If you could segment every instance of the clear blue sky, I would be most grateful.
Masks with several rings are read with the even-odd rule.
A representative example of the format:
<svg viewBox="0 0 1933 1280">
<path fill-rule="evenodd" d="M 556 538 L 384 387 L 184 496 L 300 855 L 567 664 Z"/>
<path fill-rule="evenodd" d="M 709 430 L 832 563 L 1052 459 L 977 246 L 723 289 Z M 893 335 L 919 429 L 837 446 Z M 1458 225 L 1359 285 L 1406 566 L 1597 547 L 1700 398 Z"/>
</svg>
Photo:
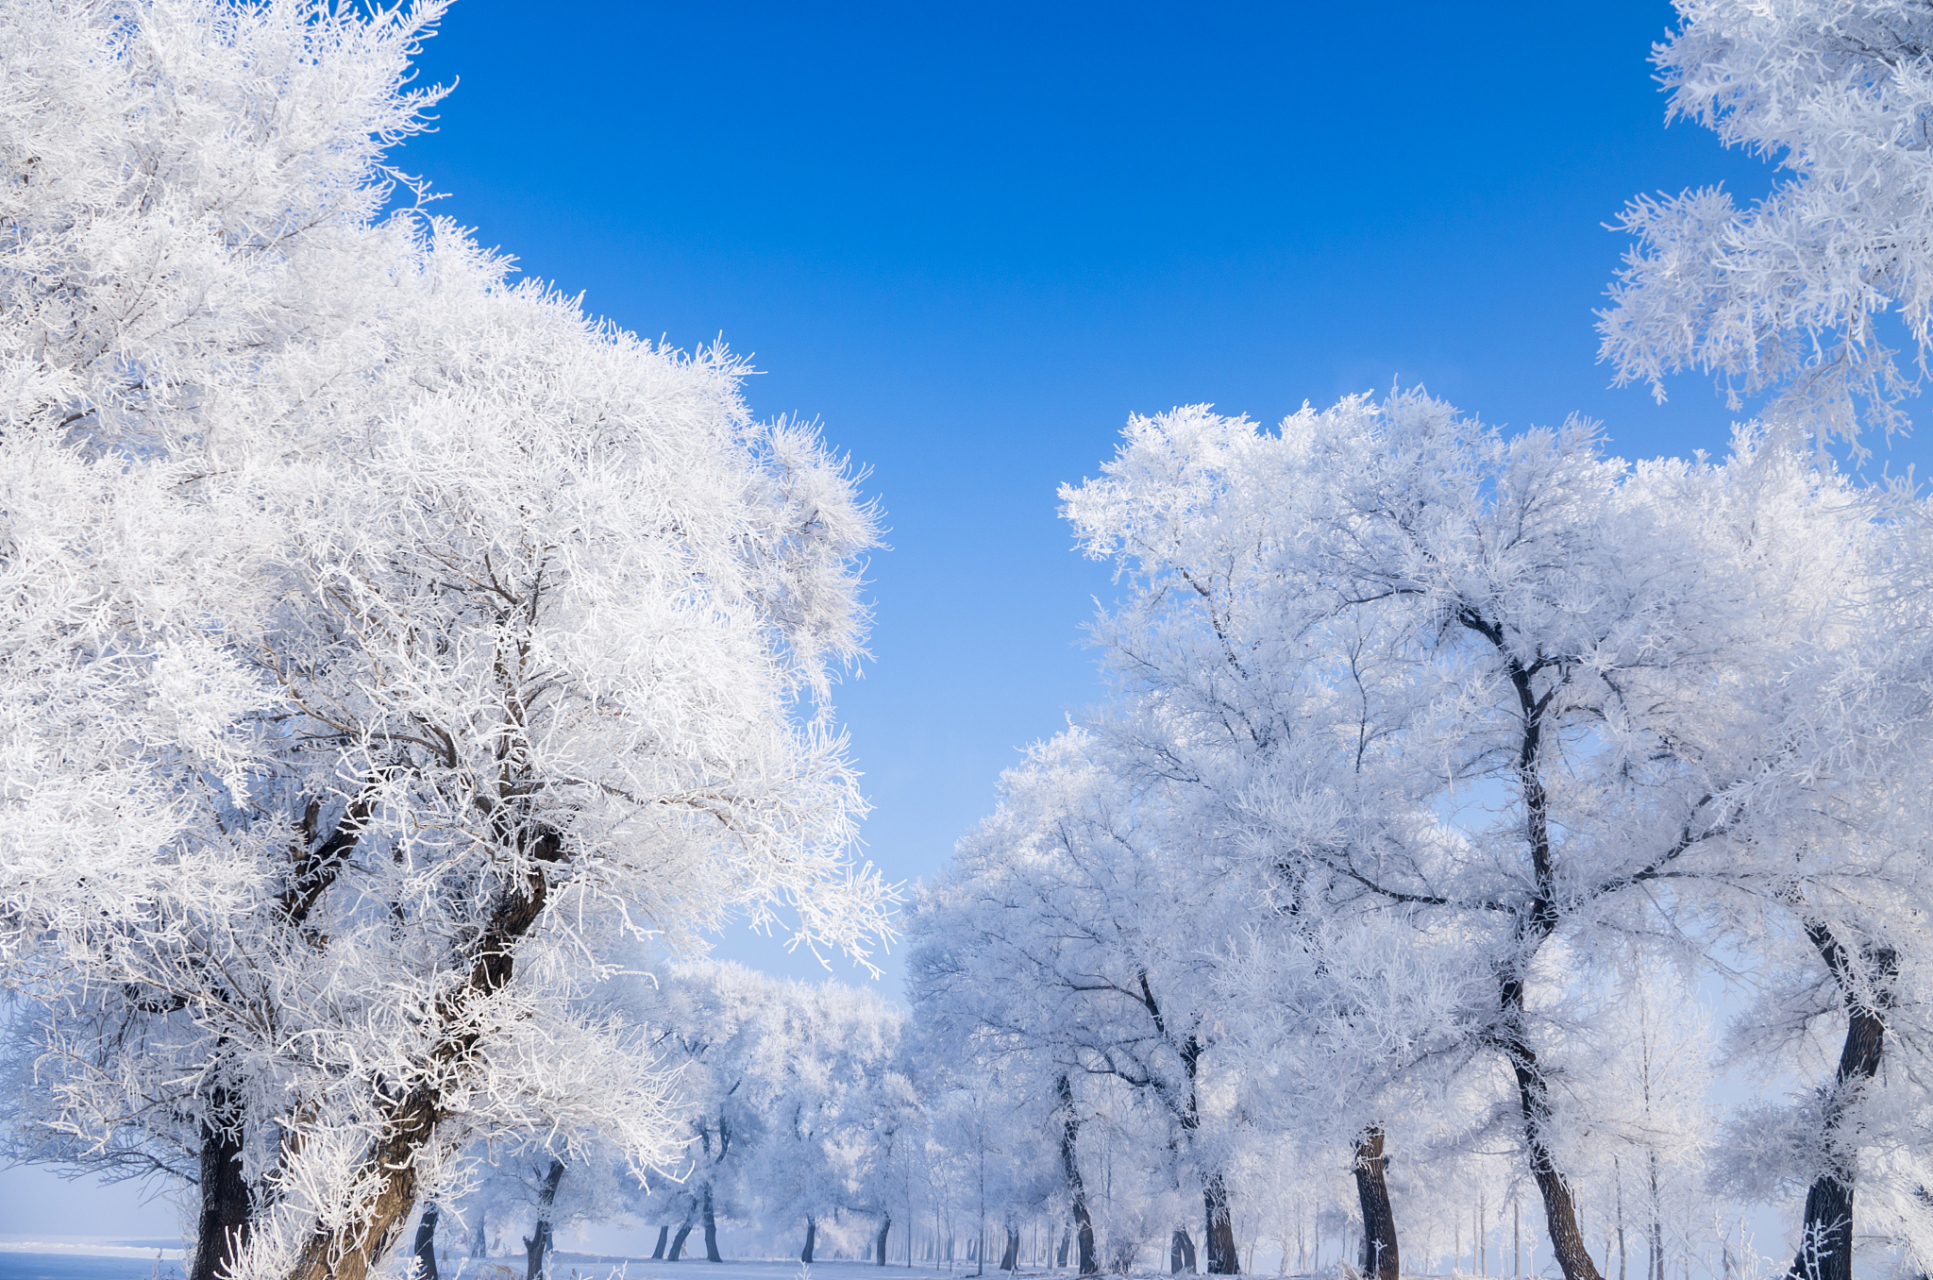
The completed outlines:
<svg viewBox="0 0 1933 1280">
<path fill-rule="evenodd" d="M 397 160 L 451 195 L 439 208 L 624 327 L 690 348 L 719 336 L 765 371 L 748 385 L 755 411 L 821 418 L 828 438 L 867 467 L 888 514 L 890 548 L 873 559 L 876 661 L 839 698 L 873 802 L 866 853 L 895 880 L 932 876 L 961 832 L 992 806 L 996 773 L 1101 693 L 1078 628 L 1110 590 L 1108 571 L 1078 559 L 1056 514 L 1056 486 L 1095 473 L 1127 415 L 1203 400 L 1271 423 L 1307 401 L 1415 382 L 1498 424 L 1555 423 L 1574 410 L 1601 419 L 1627 456 L 1724 449 L 1731 417 L 1705 380 L 1684 378 L 1661 409 L 1641 389 L 1609 390 L 1591 324 L 1624 242 L 1604 228 L 1632 193 L 1722 181 L 1748 195 L 1764 190 L 1768 170 L 1689 125 L 1668 128 L 1646 53 L 1673 18 L 1658 0 L 1374 5 L 877 5 L 458 2 L 421 58 L 425 82 L 460 80 L 435 135 L 411 141 Z M 1 1232 L 83 1230 L 41 1174 L 0 1175 Z M 108 1232 L 171 1231 L 171 1214 L 127 1211 Z M 725 953 L 790 973 L 776 947 L 737 941 Z"/>
<path fill-rule="evenodd" d="M 876 810 L 867 825 L 868 854 L 895 879 L 931 876 L 960 832 L 991 806 L 996 773 L 1101 692 L 1078 628 L 1110 590 L 1107 570 L 1076 558 L 1056 512 L 1056 485 L 1094 473 L 1128 414 L 1204 400 L 1272 423 L 1303 402 L 1415 381 L 1488 419 L 1521 427 L 1581 412 L 1603 419 L 1621 452 L 1723 451 L 1731 418 L 1706 381 L 1690 377 L 1662 410 L 1640 388 L 1612 392 L 1594 354 L 1593 312 L 1625 246 L 1605 225 L 1633 193 L 1724 179 L 1749 193 L 1765 187 L 1767 170 L 1689 125 L 1667 128 L 1646 53 L 1673 20 L 1668 4 L 1022 5 L 585 4 L 549 10 L 507 0 L 460 0 L 422 58 L 426 81 L 460 80 L 436 135 L 411 142 L 400 160 L 452 195 L 440 208 L 624 327 L 687 347 L 720 336 L 766 371 L 748 386 L 755 411 L 820 417 L 830 440 L 866 465 L 888 514 L 890 549 L 874 558 L 876 663 L 839 695 Z M 739 942 L 725 953 L 783 969 L 775 949 Z"/>
</svg>

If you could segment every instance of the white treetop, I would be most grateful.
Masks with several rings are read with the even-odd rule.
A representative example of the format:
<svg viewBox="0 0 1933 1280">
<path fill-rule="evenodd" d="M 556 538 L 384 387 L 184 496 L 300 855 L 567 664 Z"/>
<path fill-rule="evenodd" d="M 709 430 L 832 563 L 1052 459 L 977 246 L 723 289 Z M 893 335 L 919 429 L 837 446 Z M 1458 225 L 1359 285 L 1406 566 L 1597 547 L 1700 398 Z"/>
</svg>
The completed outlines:
<svg viewBox="0 0 1933 1280">
<path fill-rule="evenodd" d="M 1654 54 L 1670 97 L 1670 114 L 1711 127 L 1723 141 L 1777 163 L 1783 172 L 1767 197 L 1744 208 L 1718 187 L 1635 200 L 1623 214 L 1623 227 L 1639 237 L 1601 321 L 1602 353 L 1621 381 L 1644 380 L 1662 400 L 1665 376 L 1689 368 L 1717 375 L 1735 408 L 1744 394 L 1776 393 L 1767 418 L 1795 417 L 1813 432 L 1858 440 L 1861 410 L 1887 431 L 1904 423 L 1896 403 L 1917 384 L 1933 346 L 1933 88 L 1933 8 L 1917 0 L 1676 0 L 1682 25 Z M 1880 321 L 1896 314 L 1914 350 L 1916 375 L 1898 367 Z"/>
</svg>

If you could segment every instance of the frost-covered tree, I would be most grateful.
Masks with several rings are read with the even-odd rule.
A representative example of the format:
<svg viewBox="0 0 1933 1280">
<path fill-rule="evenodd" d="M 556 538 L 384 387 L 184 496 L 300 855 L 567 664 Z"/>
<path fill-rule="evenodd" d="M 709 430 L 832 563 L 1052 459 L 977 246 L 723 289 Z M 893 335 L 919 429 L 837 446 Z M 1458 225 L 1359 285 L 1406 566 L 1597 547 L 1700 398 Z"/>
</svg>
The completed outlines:
<svg viewBox="0 0 1933 1280">
<path fill-rule="evenodd" d="M 731 356 L 664 351 L 593 321 L 541 285 L 511 286 L 506 263 L 412 209 L 392 214 L 384 148 L 419 127 L 434 94 L 405 91 L 409 53 L 442 6 L 365 13 L 314 2 L 8 0 L 0 6 L 0 163 L 6 164 L 0 342 L 0 571 L 7 579 L 0 713 L 9 761 L 1 910 L 11 979 L 33 999 L 13 1134 L 32 1155 L 113 1171 L 165 1170 L 200 1186 L 197 1275 L 356 1280 L 385 1255 L 422 1198 L 457 1188 L 475 1142 L 545 1131 L 563 1145 L 612 1144 L 637 1170 L 676 1160 L 683 1142 L 666 1081 L 633 1027 L 589 1011 L 584 998 L 641 936 L 685 941 L 732 909 L 791 912 L 802 932 L 855 952 L 878 925 L 879 886 L 846 862 L 860 800 L 826 701 L 836 668 L 857 655 L 864 623 L 855 564 L 874 527 L 843 466 L 807 430 L 750 419 Z"/>
<path fill-rule="evenodd" d="M 898 1058 L 902 1016 L 871 991 L 829 982 L 819 986 L 776 980 L 732 963 L 696 962 L 670 966 L 662 1000 L 651 1013 L 666 1061 L 680 1064 L 681 1096 L 691 1139 L 682 1187 L 666 1189 L 673 1229 L 668 1256 L 676 1260 L 693 1225 L 703 1224 L 708 1259 L 719 1261 L 715 1222 L 721 1214 L 760 1223 L 770 1235 L 803 1232 L 802 1262 L 812 1262 L 821 1224 L 852 1214 L 874 1220 L 881 1242 L 889 1236 L 893 1195 L 889 1170 L 897 1136 L 917 1130 L 919 1102 Z"/>
<path fill-rule="evenodd" d="M 784 1223 L 803 1223 L 806 1234 L 800 1260 L 811 1263 L 817 1222 L 845 1214 L 870 1214 L 880 1223 L 874 1250 L 883 1263 L 895 1204 L 902 1203 L 907 1161 L 917 1159 L 923 1127 L 922 1104 L 900 1058 L 903 1016 L 872 991 L 828 982 L 819 986 L 786 983 L 779 1018 L 761 1052 L 761 1060 L 776 1066 L 767 1108 L 771 1117 L 750 1179 L 759 1211 L 774 1231 Z M 909 1206 L 902 1231 L 914 1228 Z"/>
<path fill-rule="evenodd" d="M 1570 1120 L 1546 1061 L 1560 1041 L 1569 975 L 1554 961 L 1615 951 L 1596 942 L 1657 933 L 1657 911 L 1671 913 L 1680 932 L 1719 902 L 1755 929 L 1799 894 L 1858 884 L 1918 892 L 1906 860 L 1823 834 L 1860 828 L 1854 806 L 1832 809 L 1855 727 L 1809 701 L 1810 679 L 1861 664 L 1846 658 L 1871 589 L 1870 510 L 1840 481 L 1746 437 L 1731 462 L 1625 464 L 1606 457 L 1587 426 L 1504 436 L 1413 392 L 1296 414 L 1273 433 L 1196 408 L 1136 421 L 1101 479 L 1065 491 L 1066 510 L 1091 553 L 1118 558 L 1134 589 L 1095 632 L 1137 711 L 1107 731 L 1142 770 L 1197 793 L 1196 831 L 1255 864 L 1290 920 L 1303 910 L 1397 920 L 1463 958 L 1468 988 L 1485 993 L 1453 1020 L 1472 1070 L 1505 1066 L 1522 1147 L 1545 1204 L 1548 1237 L 1568 1280 L 1595 1278 L 1560 1153 Z"/>
<path fill-rule="evenodd" d="M 1161 1117 L 1158 1159 L 1176 1190 L 1191 1185 L 1200 1195 L 1208 1272 L 1233 1275 L 1237 1267 L 1226 1174 L 1227 1140 L 1209 1077 L 1219 1032 L 1209 951 L 1238 909 L 1223 898 L 1231 888 L 1183 831 L 1164 826 L 1165 813 L 1155 798 L 1135 795 L 1106 759 L 1092 756 L 1088 734 L 1073 729 L 1033 749 L 1025 766 L 1003 775 L 1001 808 L 962 841 L 944 879 L 926 897 L 912 926 L 911 988 L 918 1016 L 959 1051 L 1001 1056 L 1039 1104 L 1061 1112 L 1063 1126 L 1081 1115 L 1069 1078 L 1109 1079 L 1127 1088 Z M 1083 1186 L 1068 1143 L 1064 1164 L 1070 1189 Z"/>
<path fill-rule="evenodd" d="M 1633 201 L 1622 220 L 1638 239 L 1601 321 L 1602 351 L 1621 381 L 1645 380 L 1661 398 L 1666 375 L 1691 368 L 1718 375 L 1734 408 L 1748 394 L 1775 393 L 1768 419 L 1797 418 L 1813 431 L 1858 441 L 1862 413 L 1888 431 L 1904 423 L 1898 401 L 1917 386 L 1933 343 L 1933 7 L 1919 0 L 1677 0 L 1681 26 L 1654 53 L 1670 98 L 1670 114 L 1711 127 L 1724 142 L 1776 163 L 1782 172 L 1767 197 L 1743 208 L 1717 187 Z M 1902 373 L 1881 329 L 1887 315 L 1896 315 L 1914 352 L 1917 375 Z"/>
</svg>

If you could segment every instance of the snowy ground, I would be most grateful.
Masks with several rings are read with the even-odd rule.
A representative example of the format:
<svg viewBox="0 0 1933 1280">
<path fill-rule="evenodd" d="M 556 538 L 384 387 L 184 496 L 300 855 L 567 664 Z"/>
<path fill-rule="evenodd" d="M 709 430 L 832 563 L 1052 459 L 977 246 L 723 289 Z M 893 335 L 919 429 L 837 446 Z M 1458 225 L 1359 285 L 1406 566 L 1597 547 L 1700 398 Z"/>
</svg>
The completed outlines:
<svg viewBox="0 0 1933 1280">
<path fill-rule="evenodd" d="M 675 1263 L 562 1251 L 552 1254 L 551 1280 L 903 1280 L 908 1277 L 972 1276 L 972 1269 L 951 1272 L 903 1265 L 883 1267 L 857 1261 L 820 1262 L 805 1270 L 797 1261 L 734 1261 L 714 1265 L 695 1259 Z M 182 1280 L 182 1252 L 177 1242 L 71 1238 L 44 1240 L 16 1237 L 0 1240 L 0 1280 Z M 485 1260 L 454 1259 L 441 1269 L 441 1280 L 523 1280 L 525 1267 L 522 1258 L 494 1258 Z M 387 1269 L 401 1275 L 400 1264 Z"/>
<path fill-rule="evenodd" d="M 971 1277 L 972 1267 L 951 1271 L 922 1266 L 890 1265 L 883 1267 L 860 1261 L 821 1261 L 807 1268 L 795 1260 L 739 1260 L 710 1265 L 701 1259 L 670 1262 L 600 1256 L 559 1250 L 552 1255 L 552 1280 L 901 1280 L 905 1277 Z M 488 1259 L 481 1268 L 466 1264 L 462 1276 L 455 1275 L 455 1265 L 443 1272 L 440 1280 L 523 1280 L 524 1270 L 521 1259 Z"/>
</svg>

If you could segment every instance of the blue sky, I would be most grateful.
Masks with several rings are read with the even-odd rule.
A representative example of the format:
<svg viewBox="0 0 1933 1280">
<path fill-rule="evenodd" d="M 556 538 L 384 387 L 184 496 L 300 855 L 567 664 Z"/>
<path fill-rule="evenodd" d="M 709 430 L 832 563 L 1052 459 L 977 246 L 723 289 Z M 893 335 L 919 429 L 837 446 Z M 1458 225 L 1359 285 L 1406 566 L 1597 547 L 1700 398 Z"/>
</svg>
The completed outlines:
<svg viewBox="0 0 1933 1280">
<path fill-rule="evenodd" d="M 873 559 L 876 662 L 839 694 L 875 808 L 866 852 L 896 880 L 932 875 L 962 830 L 992 805 L 997 772 L 1101 693 L 1078 628 L 1110 591 L 1109 572 L 1076 557 L 1056 512 L 1056 486 L 1094 473 L 1128 414 L 1205 400 L 1271 423 L 1308 401 L 1415 382 L 1497 423 L 1554 423 L 1576 410 L 1604 420 L 1620 451 L 1641 455 L 1725 447 L 1731 418 L 1706 381 L 1689 377 L 1662 410 L 1641 389 L 1609 390 L 1591 324 L 1624 242 L 1604 227 L 1632 193 L 1723 180 L 1750 195 L 1767 184 L 1767 168 L 1686 124 L 1668 129 L 1646 54 L 1673 18 L 1664 3 L 1107 6 L 582 5 L 548 12 L 507 0 L 460 0 L 422 58 L 425 81 L 459 81 L 436 134 L 410 143 L 400 160 L 451 195 L 440 208 L 624 327 L 688 347 L 720 336 L 764 371 L 747 388 L 756 412 L 821 418 L 828 438 L 867 467 L 888 515 L 890 549 Z M 786 971 L 776 948 L 738 940 L 725 953 Z"/>
<path fill-rule="evenodd" d="M 1724 449 L 1731 417 L 1705 380 L 1682 378 L 1662 409 L 1641 389 L 1609 390 L 1591 324 L 1624 243 L 1604 227 L 1633 193 L 1720 181 L 1749 196 L 1765 189 L 1769 171 L 1689 125 L 1667 128 L 1646 53 L 1673 20 L 1662 2 L 1193 6 L 532 3 L 460 0 L 421 59 L 425 82 L 459 80 L 436 134 L 411 141 L 397 159 L 450 195 L 439 208 L 624 327 L 689 348 L 720 336 L 764 371 L 747 386 L 756 412 L 821 418 L 828 438 L 868 468 L 892 532 L 872 564 L 876 660 L 839 697 L 873 801 L 866 853 L 895 880 L 932 876 L 959 834 L 993 804 L 996 773 L 1101 694 L 1079 627 L 1111 590 L 1107 569 L 1079 560 L 1056 513 L 1056 486 L 1095 473 L 1128 414 L 1204 401 L 1272 423 L 1305 401 L 1416 382 L 1495 423 L 1555 423 L 1574 410 L 1603 420 L 1617 450 L 1631 456 Z M 0 1173 L 1 1232 L 101 1230 L 168 1234 L 174 1214 L 119 1192 L 75 1201 L 39 1172 Z M 783 972 L 812 970 L 740 937 L 724 953 Z"/>
</svg>

